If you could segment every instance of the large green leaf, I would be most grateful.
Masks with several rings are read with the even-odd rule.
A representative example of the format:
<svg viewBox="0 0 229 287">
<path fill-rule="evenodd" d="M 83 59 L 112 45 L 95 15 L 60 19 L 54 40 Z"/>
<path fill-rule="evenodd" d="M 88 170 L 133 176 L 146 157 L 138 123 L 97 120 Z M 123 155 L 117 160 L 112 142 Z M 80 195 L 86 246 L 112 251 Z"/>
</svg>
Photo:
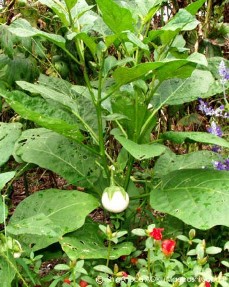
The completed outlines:
<svg viewBox="0 0 229 287">
<path fill-rule="evenodd" d="M 126 8 L 120 6 L 112 0 L 105 0 L 107 1 L 101 0 L 96 0 L 98 6 L 102 14 L 102 17 L 107 26 L 111 29 L 114 33 L 119 34 L 124 31 L 128 30 L 133 32 L 134 31 L 135 23 L 130 11 Z"/>
<path fill-rule="evenodd" d="M 214 78 L 210 72 L 196 69 L 193 72 L 191 76 L 186 79 L 172 79 L 164 81 L 159 87 L 154 95 L 152 103 L 155 108 L 157 108 L 163 105 L 177 105 L 193 101 L 199 98 L 204 98 L 206 94 L 209 90 L 211 86 L 214 82 Z M 206 96 L 210 96 L 209 94 Z"/>
<path fill-rule="evenodd" d="M 25 37 L 30 37 L 39 36 L 44 38 L 55 44 L 61 48 L 64 49 L 65 47 L 65 42 L 66 42 L 65 38 L 59 35 L 48 33 L 45 32 L 35 28 L 31 26 L 29 22 L 24 19 L 20 19 L 22 18 L 16 20 L 10 25 L 9 30 L 11 33 L 16 35 L 16 36 L 24 38 Z M 48 0 L 48 1 L 53 2 L 55 1 Z M 47 0 L 43 1 L 47 3 Z"/>
<path fill-rule="evenodd" d="M 61 80 L 55 80 L 51 77 L 46 77 L 44 76 L 40 77 L 39 84 L 33 84 L 26 82 L 22 81 L 18 81 L 17 84 L 23 89 L 33 94 L 40 94 L 43 98 L 47 100 L 51 100 L 52 105 L 56 102 L 60 103 L 66 110 L 66 108 L 74 114 L 70 114 L 71 119 L 75 118 L 75 122 L 74 124 L 76 129 L 76 125 L 81 129 L 89 132 L 93 131 L 98 132 L 96 110 L 91 100 L 90 96 L 85 96 L 84 90 L 87 90 L 87 88 L 83 86 L 73 86 L 69 83 L 65 81 Z M 76 90 L 80 89 L 79 94 Z M 70 136 L 74 134 L 70 134 Z M 59 86 L 62 85 L 62 87 Z"/>
<path fill-rule="evenodd" d="M 33 129 L 24 131 L 19 139 L 15 148 L 15 155 L 23 160 L 23 161 L 36 164 L 44 168 L 52 170 L 66 179 L 70 183 L 87 187 L 97 188 L 93 186 L 93 182 L 97 181 L 100 175 L 100 169 L 96 162 L 99 158 L 97 156 L 85 147 L 58 134 L 46 129 L 41 128 L 37 129 Z"/>
<path fill-rule="evenodd" d="M 111 132 L 112 136 L 113 134 L 116 140 L 117 139 L 126 150 L 136 159 L 140 160 L 152 158 L 161 155 L 165 150 L 165 146 L 161 144 L 154 143 L 150 144 L 138 144 L 124 137 L 121 132 L 117 129 L 113 129 Z"/>
<path fill-rule="evenodd" d="M 85 223 L 80 229 L 68 236 L 64 236 L 60 241 L 62 248 L 67 255 L 71 260 L 84 259 L 107 259 L 108 253 L 108 248 L 104 244 L 104 239 L 99 230 L 98 224 L 91 222 L 89 223 Z M 115 245 L 111 248 L 110 257 L 113 260 L 118 258 L 123 255 L 128 255 L 134 250 L 132 242 L 125 242 L 120 244 Z"/>
<path fill-rule="evenodd" d="M 113 74 L 115 80 L 119 85 L 123 85 L 131 82 L 143 77 L 147 74 L 151 72 L 155 73 L 156 77 L 162 81 L 171 78 L 177 78 L 181 77 L 182 78 L 189 77 L 195 68 L 197 64 L 207 65 L 206 58 L 202 55 L 196 53 L 185 59 L 173 59 L 162 61 L 146 63 L 142 63 L 135 66 L 131 68 L 123 67 L 118 67 Z"/>
<path fill-rule="evenodd" d="M 24 118 L 32 121 L 44 127 L 55 131 L 77 141 L 82 141 L 84 138 L 79 129 L 78 124 L 77 118 L 69 112 L 56 102 L 52 101 L 47 101 L 39 97 L 31 97 L 24 93 L 20 91 L 16 91 L 8 92 L 0 91 L 0 95 L 5 98 L 9 105 L 19 114 Z"/>
<path fill-rule="evenodd" d="M 155 176 L 160 176 L 158 177 L 164 176 L 170 172 L 175 170 L 188 169 L 195 169 L 208 168 L 213 169 L 213 165 L 212 163 L 214 159 L 215 161 L 219 160 L 219 155 L 216 153 L 209 151 L 206 150 L 193 152 L 187 154 L 181 155 L 177 155 L 170 150 L 168 148 L 164 154 L 160 156 L 158 160 L 156 162 L 154 168 L 154 172 Z"/>
<path fill-rule="evenodd" d="M 204 132 L 176 132 L 170 131 L 162 134 L 162 137 L 163 139 L 172 141 L 176 143 L 181 144 L 185 142 L 203 142 L 201 143 L 216 145 L 224 147 L 229 148 L 229 142 L 226 140 L 210 133 Z"/>
<path fill-rule="evenodd" d="M 13 234 L 20 233 L 20 227 L 23 227 L 23 234 L 19 236 L 19 241 L 28 246 L 34 245 L 33 250 L 38 250 L 58 241 L 60 237 L 79 228 L 83 225 L 87 215 L 99 206 L 99 201 L 89 194 L 73 190 L 66 190 L 50 189 L 37 192 L 28 197 L 19 204 L 11 218 L 8 227 L 8 232 L 12 231 Z M 40 234 L 38 228 L 33 225 L 38 225 L 40 228 Z M 42 222 L 45 225 L 42 227 Z"/>
<path fill-rule="evenodd" d="M 193 30 L 199 23 L 199 22 L 194 15 L 190 14 L 187 10 L 183 9 L 180 9 L 176 14 L 166 25 L 162 27 L 162 30 L 168 30 L 173 31 L 177 30 L 186 31 Z"/>
<path fill-rule="evenodd" d="M 0 154 L 1 152 L 0 161 L 0 166 L 7 162 L 12 154 L 14 147 L 15 143 L 21 134 L 22 125 L 19 123 L 4 123 L 0 122 Z M 0 189 L 1 187 L 1 182 L 0 184 Z"/>
<path fill-rule="evenodd" d="M 167 213 L 180 219 L 187 224 L 189 224 L 197 228 L 205 230 L 217 225 L 224 225 L 229 227 L 229 179 L 227 171 L 216 171 L 210 170 L 199 169 L 195 170 L 186 170 L 174 171 L 165 176 L 162 180 L 162 184 L 159 188 L 152 190 L 150 198 L 151 207 L 161 212 Z"/>
</svg>

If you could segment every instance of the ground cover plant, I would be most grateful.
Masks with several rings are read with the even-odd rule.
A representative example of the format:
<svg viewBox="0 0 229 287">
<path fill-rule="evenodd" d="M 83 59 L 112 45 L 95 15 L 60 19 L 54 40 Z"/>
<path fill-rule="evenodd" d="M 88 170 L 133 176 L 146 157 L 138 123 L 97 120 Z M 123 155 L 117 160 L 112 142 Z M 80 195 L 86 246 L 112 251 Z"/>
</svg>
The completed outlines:
<svg viewBox="0 0 229 287">
<path fill-rule="evenodd" d="M 199 0 L 182 3 L 178 1 L 150 0 L 117 1 L 53 0 L 35 2 L 19 0 L 1 4 L 0 48 L 0 88 L 2 119 L 0 126 L 1 171 L 0 178 L 1 195 L 0 206 L 0 218 L 2 226 L 0 252 L 0 280 L 4 286 L 166 286 L 228 286 L 228 268 L 229 186 L 228 129 L 229 107 L 227 94 L 229 82 L 229 73 L 226 46 L 228 28 L 221 14 L 226 15 L 227 0 L 221 3 Z M 37 166 L 45 170 L 49 170 L 63 178 L 71 189 L 50 188 L 36 192 L 28 196 L 11 212 L 11 190 L 13 182 Z M 103 220 L 99 220 L 92 214 L 96 210 L 103 214 Z M 48 265 L 55 259 L 54 268 L 49 270 Z"/>
</svg>

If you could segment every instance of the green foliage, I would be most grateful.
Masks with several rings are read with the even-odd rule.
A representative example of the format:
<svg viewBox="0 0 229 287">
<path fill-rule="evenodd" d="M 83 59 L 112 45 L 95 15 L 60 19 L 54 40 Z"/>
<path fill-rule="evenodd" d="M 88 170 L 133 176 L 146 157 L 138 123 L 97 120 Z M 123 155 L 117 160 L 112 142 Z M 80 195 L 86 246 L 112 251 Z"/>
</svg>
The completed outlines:
<svg viewBox="0 0 229 287">
<path fill-rule="evenodd" d="M 86 216 L 92 211 L 99 206 L 98 200 L 88 194 L 73 190 L 63 190 L 51 189 L 38 192 L 28 197 L 23 201 L 21 202 L 11 218 L 8 228 L 8 232 L 14 234 L 23 234 L 19 237 L 22 244 L 34 244 L 33 250 L 38 250 L 48 246 L 53 243 L 58 241 L 60 237 L 81 227 L 84 223 Z M 29 247 L 25 245 L 26 250 Z M 71 220 L 66 220 L 67 217 Z"/>
<path fill-rule="evenodd" d="M 213 168 L 222 161 L 220 168 L 225 169 L 229 145 L 227 133 L 228 110 L 226 68 L 222 74 L 222 57 L 207 58 L 219 43 L 209 38 L 215 30 L 211 30 L 212 5 L 203 0 L 187 1 L 187 6 L 179 10 L 180 1 L 150 0 L 106 0 L 53 0 L 34 2 L 24 0 L 10 3 L 11 7 L 0 8 L 2 18 L 0 29 L 0 95 L 2 99 L 1 110 L 0 139 L 1 165 L 0 186 L 2 193 L 0 203 L 0 223 L 4 224 L 4 234 L 0 232 L 0 280 L 6 287 L 32 284 L 40 286 L 82 286 L 80 279 L 94 286 L 118 286 L 117 280 L 126 276 L 133 283 L 121 282 L 121 286 L 145 287 L 154 285 L 168 287 L 178 284 L 166 279 L 193 276 L 203 283 L 208 279 L 218 285 L 228 287 L 221 272 L 217 279 L 213 278 L 211 266 L 221 266 L 218 259 L 207 262 L 210 255 L 222 254 L 227 248 L 223 232 L 220 236 L 223 240 L 222 246 L 206 246 L 205 241 L 195 238 L 195 231 L 190 231 L 189 236 L 179 234 L 177 238 L 185 243 L 179 245 L 175 254 L 165 249 L 161 234 L 163 230 L 155 226 L 164 224 L 167 233 L 170 237 L 180 233 L 182 222 L 184 231 L 190 225 L 203 230 L 219 225 L 224 230 L 229 227 L 228 198 L 228 171 L 217 171 Z M 31 164 L 52 171 L 66 180 L 66 186 L 72 184 L 74 190 L 50 189 L 36 192 L 25 199 L 17 206 L 12 216 L 8 218 L 8 206 L 11 201 L 11 185 Z M 107 214 L 99 208 L 102 193 L 112 186 L 129 193 L 130 203 L 126 211 L 119 214 Z M 61 250 L 64 260 L 55 267 L 56 275 L 50 274 L 41 278 L 39 272 L 43 251 L 49 252 L 52 248 L 58 248 L 54 255 L 59 256 Z M 211 99 L 211 106 L 217 109 L 218 116 L 206 105 L 208 113 L 197 114 L 195 101 L 199 98 Z M 203 132 L 203 128 L 213 123 L 224 126 L 222 138 L 211 133 Z M 85 219 L 94 209 L 104 215 L 103 223 L 110 222 L 105 226 Z M 156 283 L 145 281 L 152 275 L 159 278 Z M 221 151 L 217 154 L 210 151 L 212 145 Z M 194 282 L 183 282 L 185 287 L 193 287 Z M 196 118 L 185 123 L 184 119 L 190 119 L 194 113 Z M 222 28 L 219 32 L 225 37 L 226 29 Z M 166 241 L 175 245 L 175 237 Z M 16 166 L 18 172 L 13 171 L 11 160 Z M 39 254 L 30 253 L 31 248 Z M 127 261 L 119 260 L 125 255 Z M 136 242 L 136 235 L 142 238 Z M 206 18 L 201 20 L 205 12 Z"/>
<path fill-rule="evenodd" d="M 69 183 L 92 188 L 95 181 L 97 181 L 100 175 L 100 168 L 94 160 L 95 158 L 95 154 L 83 146 L 58 134 L 47 129 L 40 128 L 38 129 L 33 129 L 24 131 L 15 146 L 15 153 L 18 159 L 27 162 L 34 163 L 44 168 L 50 169 L 64 177 Z"/>
<path fill-rule="evenodd" d="M 152 190 L 150 200 L 152 207 L 159 211 L 164 212 L 179 218 L 186 223 L 200 229 L 204 229 L 205 230 L 217 225 L 223 225 L 228 226 L 229 221 L 228 202 L 229 204 L 228 189 L 228 171 L 196 170 L 189 169 L 191 170 L 180 170 L 174 171 L 166 175 L 162 178 L 162 182 L 159 188 Z"/>
</svg>

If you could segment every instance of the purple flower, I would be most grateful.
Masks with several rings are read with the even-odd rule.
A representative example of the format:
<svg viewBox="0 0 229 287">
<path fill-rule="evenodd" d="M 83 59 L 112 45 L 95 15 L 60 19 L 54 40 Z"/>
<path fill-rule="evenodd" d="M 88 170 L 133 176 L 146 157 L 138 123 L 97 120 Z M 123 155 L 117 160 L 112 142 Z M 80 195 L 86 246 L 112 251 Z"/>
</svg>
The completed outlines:
<svg viewBox="0 0 229 287">
<path fill-rule="evenodd" d="M 216 145 L 214 145 L 211 150 L 216 153 L 219 153 L 221 151 L 221 147 Z"/>
<path fill-rule="evenodd" d="M 214 110 L 214 109 L 201 99 L 199 99 L 199 101 L 198 110 L 202 112 L 204 114 L 208 116 L 213 116 L 225 118 L 229 118 L 229 114 L 228 112 L 224 112 L 224 105 L 222 105 Z"/>
<path fill-rule="evenodd" d="M 222 60 L 219 65 L 219 69 L 218 69 L 220 77 L 221 77 L 221 80 L 224 84 L 228 79 L 229 81 L 229 69 L 227 69 L 223 60 Z"/>
<path fill-rule="evenodd" d="M 216 125 L 216 124 L 213 120 L 211 123 L 211 127 L 207 128 L 207 131 L 212 134 L 217 136 L 222 137 L 223 133 L 220 127 L 221 126 Z"/>
<path fill-rule="evenodd" d="M 214 161 L 213 163 L 214 167 L 218 170 L 224 170 L 229 171 L 229 158 L 225 159 L 227 160 L 221 161 Z"/>
</svg>

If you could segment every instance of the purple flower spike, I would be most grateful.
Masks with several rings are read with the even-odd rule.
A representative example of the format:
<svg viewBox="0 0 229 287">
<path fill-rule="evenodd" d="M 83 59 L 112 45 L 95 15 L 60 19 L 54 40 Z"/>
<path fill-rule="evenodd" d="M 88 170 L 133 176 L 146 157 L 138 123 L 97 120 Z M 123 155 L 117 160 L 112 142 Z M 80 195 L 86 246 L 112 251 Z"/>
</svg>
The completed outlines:
<svg viewBox="0 0 229 287">
<path fill-rule="evenodd" d="M 211 122 L 211 127 L 207 128 L 207 131 L 212 134 L 217 136 L 222 137 L 223 133 L 219 125 L 218 127 L 214 121 Z"/>
<path fill-rule="evenodd" d="M 220 77 L 221 77 L 221 82 L 224 83 L 228 80 L 229 80 L 229 69 L 227 69 L 223 60 L 222 60 L 219 65 L 219 69 L 218 69 Z"/>
<path fill-rule="evenodd" d="M 229 158 L 225 160 L 221 162 L 222 161 L 214 161 L 213 164 L 215 168 L 215 169 L 220 170 L 224 170 L 229 171 Z"/>
</svg>

